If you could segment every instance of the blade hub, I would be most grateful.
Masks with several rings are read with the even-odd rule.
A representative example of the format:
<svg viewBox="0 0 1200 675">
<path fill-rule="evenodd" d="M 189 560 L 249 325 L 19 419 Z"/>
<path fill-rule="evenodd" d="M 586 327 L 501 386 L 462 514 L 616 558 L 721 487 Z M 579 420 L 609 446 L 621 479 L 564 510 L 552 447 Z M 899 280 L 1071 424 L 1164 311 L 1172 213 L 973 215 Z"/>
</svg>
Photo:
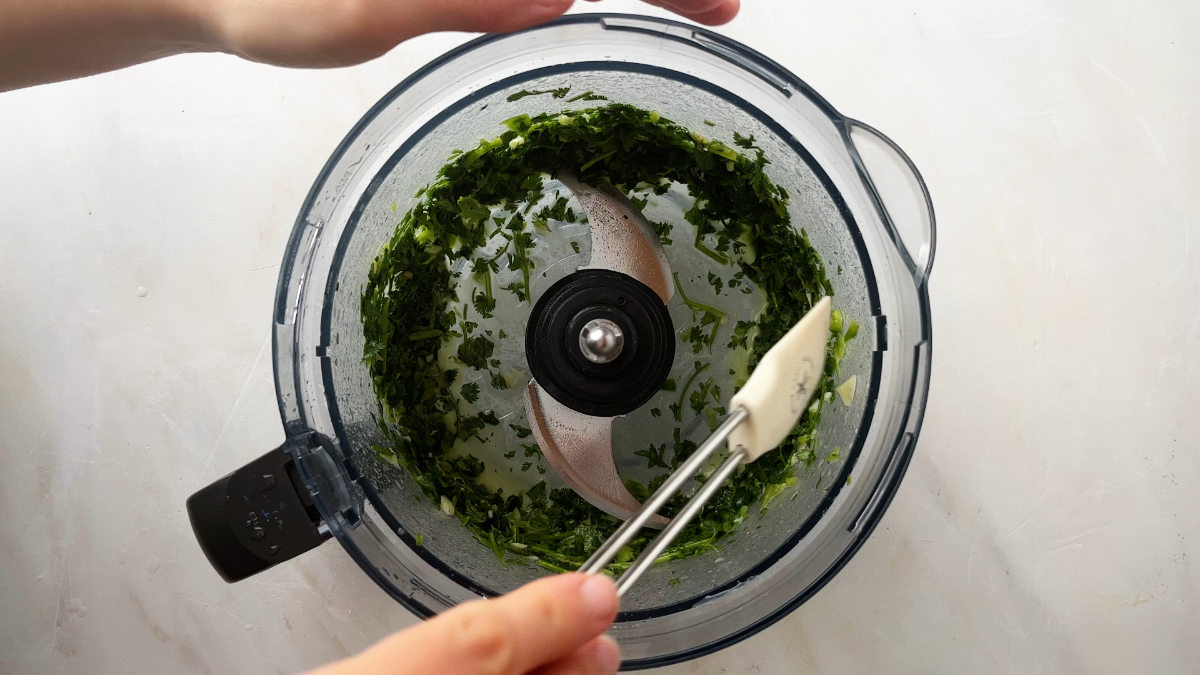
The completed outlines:
<svg viewBox="0 0 1200 675">
<path fill-rule="evenodd" d="M 675 335 L 668 311 L 661 298 L 646 285 L 627 275 L 609 270 L 583 269 L 557 282 L 538 299 L 530 316 L 526 337 L 526 356 L 534 379 L 554 398 L 577 412 L 602 417 L 614 417 L 632 412 L 652 398 L 669 374 L 675 356 Z"/>
</svg>

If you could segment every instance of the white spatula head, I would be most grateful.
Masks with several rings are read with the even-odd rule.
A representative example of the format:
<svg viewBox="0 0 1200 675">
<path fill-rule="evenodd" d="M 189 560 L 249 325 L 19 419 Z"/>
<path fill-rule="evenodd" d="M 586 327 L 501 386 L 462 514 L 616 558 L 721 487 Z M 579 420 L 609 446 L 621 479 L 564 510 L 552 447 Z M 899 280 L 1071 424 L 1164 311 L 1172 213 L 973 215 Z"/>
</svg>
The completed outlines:
<svg viewBox="0 0 1200 675">
<path fill-rule="evenodd" d="M 750 416 L 733 431 L 728 440 L 731 450 L 740 446 L 746 454 L 745 462 L 753 461 L 780 444 L 797 423 L 819 385 L 824 369 L 832 306 L 830 298 L 825 297 L 764 355 L 747 382 L 731 400 L 730 409 L 744 408 Z"/>
</svg>

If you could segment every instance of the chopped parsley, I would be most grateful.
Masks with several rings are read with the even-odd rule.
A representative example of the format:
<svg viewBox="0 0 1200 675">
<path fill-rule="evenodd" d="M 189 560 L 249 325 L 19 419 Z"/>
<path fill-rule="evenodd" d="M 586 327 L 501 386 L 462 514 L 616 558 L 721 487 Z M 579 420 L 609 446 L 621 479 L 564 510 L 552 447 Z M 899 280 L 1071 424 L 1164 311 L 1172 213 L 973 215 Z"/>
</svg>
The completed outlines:
<svg viewBox="0 0 1200 675">
<path fill-rule="evenodd" d="M 507 97 L 507 101 L 514 102 L 526 97 L 549 94 L 556 99 L 561 99 L 567 96 L 570 91 L 571 87 L 563 87 L 549 90 L 527 90 L 515 93 Z"/>
<path fill-rule="evenodd" d="M 484 463 L 458 446 L 470 438 L 486 443 L 499 420 L 493 411 L 471 412 L 481 393 L 476 381 L 450 387 L 459 373 L 443 359 L 489 374 L 493 388 L 513 384 L 498 373 L 497 345 L 479 324 L 492 318 L 504 292 L 529 303 L 537 233 L 553 235 L 554 223 L 580 221 L 567 198 L 556 196 L 543 208 L 546 178 L 571 170 L 586 184 L 609 184 L 629 195 L 646 184 L 661 195 L 670 184 L 684 185 L 695 201 L 683 217 L 696 230 L 689 244 L 732 274 L 705 280 L 716 292 L 761 290 L 765 305 L 754 321 L 733 325 L 729 345 L 745 350 L 748 370 L 821 296 L 833 294 L 823 264 L 804 232 L 790 225 L 787 190 L 771 181 L 764 170 L 769 161 L 753 137 L 734 134 L 734 147 L 701 136 L 655 113 L 621 103 L 599 107 L 506 119 L 503 134 L 455 154 L 417 198 L 371 265 L 361 298 L 365 362 L 380 405 L 380 426 L 391 447 L 373 446 L 380 457 L 405 469 L 425 495 L 505 562 L 536 565 L 554 572 L 574 570 L 617 528 L 619 522 L 566 489 L 549 489 L 544 482 L 512 495 L 483 485 Z M 796 465 L 817 462 L 815 428 L 856 323 L 831 334 L 829 362 L 814 403 L 781 447 L 735 474 L 659 560 L 675 560 L 713 550 L 742 523 L 753 504 L 767 502 L 795 482 Z M 708 375 L 712 364 L 700 359 L 682 387 L 670 379 L 661 388 L 678 394 L 669 407 L 676 423 L 673 438 L 637 452 L 654 468 L 676 467 L 698 447 L 681 435 L 685 411 L 698 414 L 712 427 L 724 413 L 721 388 Z M 711 349 L 728 317 L 721 308 L 697 301 L 676 278 L 677 293 L 693 321 L 683 332 L 697 358 Z M 649 542 L 649 532 L 623 550 L 608 570 L 621 572 Z M 537 444 L 522 444 L 524 460 L 511 451 L 504 457 L 544 473 Z M 667 476 L 665 472 L 645 485 L 627 482 L 633 495 L 644 499 Z M 570 88 L 515 93 L 509 100 L 542 94 L 565 100 Z M 655 231 L 668 243 L 672 225 L 656 222 Z M 685 499 L 680 496 L 668 503 L 663 515 L 671 516 Z M 473 283 L 466 303 L 457 296 L 460 283 Z M 518 279 L 502 287 L 492 278 L 503 273 Z M 591 91 L 570 101 L 603 100 Z M 511 425 L 520 438 L 526 428 Z"/>
</svg>

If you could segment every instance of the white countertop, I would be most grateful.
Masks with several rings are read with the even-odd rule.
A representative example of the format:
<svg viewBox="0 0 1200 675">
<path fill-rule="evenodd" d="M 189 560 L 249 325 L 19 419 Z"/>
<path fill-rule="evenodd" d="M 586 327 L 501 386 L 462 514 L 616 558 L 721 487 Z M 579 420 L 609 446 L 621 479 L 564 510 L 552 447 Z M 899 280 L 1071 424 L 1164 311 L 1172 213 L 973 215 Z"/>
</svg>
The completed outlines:
<svg viewBox="0 0 1200 675">
<path fill-rule="evenodd" d="M 905 482 L 878 530 L 841 574 L 812 600 L 769 630 L 718 654 L 665 672 L 1182 672 L 1200 668 L 1200 149 L 1200 5 L 1190 2 L 922 2 L 772 3 L 748 0 L 742 18 L 721 30 L 782 62 L 846 113 L 879 127 L 910 153 L 930 184 L 941 230 L 932 286 L 935 343 L 932 392 L 922 436 Z M 341 71 L 291 72 L 209 55 L 181 57 L 84 80 L 0 95 L 0 573 L 0 672 L 292 672 L 348 654 L 413 621 L 332 543 L 237 586 L 220 581 L 193 542 L 183 505 L 188 493 L 282 441 L 270 366 L 270 310 L 282 249 L 305 193 L 341 137 L 384 91 L 462 36 L 416 39 L 375 63 Z M 633 2 L 607 2 L 598 8 L 629 11 Z"/>
</svg>

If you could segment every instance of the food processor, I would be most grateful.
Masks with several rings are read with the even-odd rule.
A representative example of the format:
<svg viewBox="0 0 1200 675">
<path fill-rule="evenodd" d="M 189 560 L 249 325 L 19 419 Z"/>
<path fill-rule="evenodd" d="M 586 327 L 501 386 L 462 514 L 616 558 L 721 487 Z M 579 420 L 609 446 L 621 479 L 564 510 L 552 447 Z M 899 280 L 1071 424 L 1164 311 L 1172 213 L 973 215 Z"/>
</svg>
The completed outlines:
<svg viewBox="0 0 1200 675">
<path fill-rule="evenodd" d="M 753 137 L 769 161 L 765 173 L 790 194 L 789 219 L 822 257 L 837 311 L 860 328 L 838 365 L 841 395 L 820 401 L 819 457 L 796 467 L 794 480 L 764 508 L 750 508 L 744 522 L 714 550 L 654 565 L 627 596 L 610 633 L 621 645 L 626 670 L 658 666 L 700 657 L 752 635 L 795 609 L 837 574 L 874 528 L 897 489 L 914 449 L 928 393 L 932 337 L 927 282 L 934 255 L 934 217 L 928 193 L 911 160 L 879 131 L 842 115 L 792 73 L 741 44 L 692 25 L 640 16 L 583 14 L 514 34 L 479 38 L 430 63 L 388 93 L 350 132 L 321 171 L 301 210 L 284 256 L 273 313 L 276 387 L 286 438 L 283 445 L 197 492 L 187 503 L 194 530 L 206 555 L 225 580 L 243 579 L 335 538 L 381 588 L 418 616 L 428 617 L 471 599 L 501 594 L 551 572 L 540 566 L 507 563 L 467 531 L 444 505 L 430 499 L 389 449 L 388 423 L 364 360 L 362 296 L 374 258 L 450 156 L 503 132 L 503 121 L 519 116 L 585 109 L 613 101 L 652 111 L 711 138 Z M 505 423 L 474 451 L 484 455 L 496 481 L 562 481 L 540 458 L 513 460 L 528 470 L 514 472 L 501 460 L 521 444 L 507 429 L 527 425 L 525 383 L 531 379 L 524 338 L 526 314 L 545 292 L 585 267 L 591 255 L 588 222 L 561 222 L 545 235 L 543 266 L 505 324 L 514 338 L 497 346 L 496 360 L 519 386 L 485 391 L 479 403 Z M 647 479 L 645 461 L 631 452 L 671 425 L 661 413 L 680 394 L 659 390 L 611 423 L 611 448 L 622 478 Z M 713 293 L 702 282 L 707 263 L 688 243 L 666 251 L 689 296 L 706 298 Z M 645 205 L 647 218 L 673 219 L 681 212 L 680 196 L 669 192 Z M 662 372 L 681 382 L 692 367 L 692 350 L 679 347 Z M 752 295 L 734 294 L 729 317 L 751 317 L 756 310 Z M 677 329 L 689 324 L 688 311 L 673 294 L 667 307 Z M 731 394 L 738 378 L 732 366 L 718 378 Z M 702 438 L 709 430 L 701 424 L 684 431 Z M 548 94 L 570 88 L 571 97 Z"/>
</svg>

